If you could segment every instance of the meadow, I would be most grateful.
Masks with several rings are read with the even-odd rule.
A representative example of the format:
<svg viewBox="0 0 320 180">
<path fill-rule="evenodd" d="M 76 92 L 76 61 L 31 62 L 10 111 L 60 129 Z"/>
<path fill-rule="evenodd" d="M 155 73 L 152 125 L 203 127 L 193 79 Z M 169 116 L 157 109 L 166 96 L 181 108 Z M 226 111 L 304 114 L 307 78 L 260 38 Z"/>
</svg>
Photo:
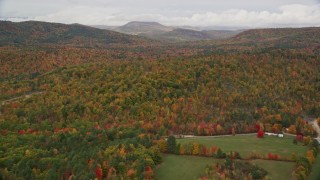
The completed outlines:
<svg viewBox="0 0 320 180">
<path fill-rule="evenodd" d="M 282 138 L 277 137 L 273 136 L 266 136 L 263 138 L 257 138 L 256 135 L 237 135 L 235 136 L 213 137 L 201 137 L 191 138 L 177 139 L 177 143 L 185 144 L 190 143 L 196 142 L 204 145 L 208 147 L 216 146 L 216 147 L 220 148 L 225 152 L 235 151 L 239 152 L 241 156 L 245 157 L 250 155 L 252 153 L 258 153 L 262 155 L 266 155 L 269 153 L 277 154 L 281 157 L 286 157 L 290 158 L 293 152 L 298 156 L 301 156 L 305 154 L 307 149 L 306 147 L 300 144 L 293 144 L 293 137 L 289 136 L 286 136 Z"/>
<path fill-rule="evenodd" d="M 184 180 L 192 179 L 196 179 L 201 176 L 205 174 L 204 170 L 205 170 L 206 165 L 208 165 L 219 162 L 222 162 L 223 160 L 216 159 L 204 157 L 189 156 L 185 156 L 173 155 L 172 155 L 167 154 L 163 155 L 163 163 L 159 165 L 157 169 L 155 175 L 156 179 L 164 179 L 168 180 L 173 179 L 171 180 L 178 179 L 186 179 Z"/>
<path fill-rule="evenodd" d="M 194 180 L 200 177 L 205 174 L 205 169 L 207 165 L 212 165 L 218 162 L 223 162 L 224 160 L 205 157 L 186 156 L 172 155 L 165 154 L 163 157 L 163 163 L 158 166 L 156 170 L 155 177 L 157 179 L 176 180 L 174 179 Z M 292 162 L 271 161 L 267 160 L 253 160 L 251 162 L 263 168 L 268 171 L 268 178 L 273 179 L 283 179 L 281 180 L 291 179 L 292 171 L 294 167 L 294 163 Z"/>
</svg>

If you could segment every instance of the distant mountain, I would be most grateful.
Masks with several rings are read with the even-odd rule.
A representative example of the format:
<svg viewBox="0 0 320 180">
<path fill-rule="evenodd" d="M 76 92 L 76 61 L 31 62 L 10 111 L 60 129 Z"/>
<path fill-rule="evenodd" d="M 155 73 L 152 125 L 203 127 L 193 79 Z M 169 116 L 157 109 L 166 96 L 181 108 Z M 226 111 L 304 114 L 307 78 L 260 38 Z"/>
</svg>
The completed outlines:
<svg viewBox="0 0 320 180">
<path fill-rule="evenodd" d="M 149 36 L 150 35 L 162 33 L 172 31 L 174 28 L 162 25 L 162 24 L 155 22 L 144 22 L 132 21 L 134 22 L 130 22 L 124 25 L 114 29 L 116 31 L 128 34 L 139 35 Z"/>
<path fill-rule="evenodd" d="M 106 29 L 110 29 L 119 32 L 132 35 L 136 35 L 149 38 L 149 39 L 153 39 L 157 40 L 174 42 L 195 41 L 204 40 L 221 39 L 225 39 L 233 36 L 237 34 L 242 31 L 234 31 L 212 30 L 202 30 L 198 27 L 186 26 L 179 27 L 165 26 L 157 22 L 142 22 L 134 21 L 126 24 L 122 26 L 117 27 L 103 26 L 93 26 L 99 28 Z"/>
<path fill-rule="evenodd" d="M 7 21 L 0 21 L 0 46 L 7 45 L 52 45 L 50 44 L 59 45 L 64 45 L 82 47 L 102 47 L 107 46 L 111 44 L 135 44 L 146 41 L 145 39 L 134 36 L 127 35 L 112 31 L 99 29 L 91 27 L 78 24 L 66 25 L 66 24 L 29 21 L 16 23 Z"/>
</svg>

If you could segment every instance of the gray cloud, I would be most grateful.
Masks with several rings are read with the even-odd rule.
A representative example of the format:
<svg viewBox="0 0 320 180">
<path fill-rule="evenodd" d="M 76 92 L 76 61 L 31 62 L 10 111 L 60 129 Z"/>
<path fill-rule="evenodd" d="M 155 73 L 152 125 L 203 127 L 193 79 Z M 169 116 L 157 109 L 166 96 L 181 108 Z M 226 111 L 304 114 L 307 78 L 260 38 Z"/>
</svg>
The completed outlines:
<svg viewBox="0 0 320 180">
<path fill-rule="evenodd" d="M 319 0 L 270 0 L 266 1 L 260 0 L 200 0 L 196 1 L 192 0 L 163 0 L 159 1 L 155 0 L 137 0 L 133 1 L 123 0 L 93 0 L 89 1 L 81 0 L 57 0 L 53 1 L 45 0 L 0 0 L 0 18 L 17 21 L 24 20 L 33 20 L 68 23 L 79 23 L 93 25 L 93 24 L 112 25 L 121 25 L 133 20 L 144 21 L 156 21 L 168 25 L 184 25 L 209 26 L 263 27 L 312 26 L 320 26 L 320 7 Z"/>
</svg>

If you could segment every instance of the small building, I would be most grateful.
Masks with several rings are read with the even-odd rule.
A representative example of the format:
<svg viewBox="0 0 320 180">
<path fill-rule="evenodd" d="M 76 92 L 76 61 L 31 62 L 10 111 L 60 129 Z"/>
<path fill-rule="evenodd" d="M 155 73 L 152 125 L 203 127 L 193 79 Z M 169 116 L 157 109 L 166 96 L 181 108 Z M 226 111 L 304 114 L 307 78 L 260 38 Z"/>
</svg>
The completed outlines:
<svg viewBox="0 0 320 180">
<path fill-rule="evenodd" d="M 265 132 L 266 135 L 271 136 L 275 136 L 283 138 L 285 136 L 281 133 L 277 134 L 275 133 Z"/>
<path fill-rule="evenodd" d="M 277 136 L 277 134 L 268 132 L 265 132 L 266 135 L 271 136 Z"/>
</svg>

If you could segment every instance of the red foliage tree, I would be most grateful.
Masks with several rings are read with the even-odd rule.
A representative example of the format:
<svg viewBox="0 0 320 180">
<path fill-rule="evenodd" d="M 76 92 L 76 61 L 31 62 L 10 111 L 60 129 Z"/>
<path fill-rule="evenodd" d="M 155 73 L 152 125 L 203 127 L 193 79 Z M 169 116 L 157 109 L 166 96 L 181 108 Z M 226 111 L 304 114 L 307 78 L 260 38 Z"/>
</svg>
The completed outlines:
<svg viewBox="0 0 320 180">
<path fill-rule="evenodd" d="M 263 130 L 260 129 L 257 133 L 257 137 L 259 138 L 263 138 L 264 136 L 264 134 Z"/>
<path fill-rule="evenodd" d="M 153 171 L 151 167 L 149 166 L 147 166 L 144 173 L 145 177 L 146 180 L 149 180 L 150 178 L 150 180 L 154 178 L 152 178 L 153 176 Z"/>
<path fill-rule="evenodd" d="M 25 133 L 25 130 L 19 130 L 19 134 L 22 135 L 26 134 Z"/>
<path fill-rule="evenodd" d="M 214 146 L 212 148 L 212 153 L 215 154 L 217 153 L 217 148 L 218 147 Z"/>
<path fill-rule="evenodd" d="M 279 160 L 280 156 L 277 154 L 268 153 L 268 159 L 273 160 Z"/>
<path fill-rule="evenodd" d="M 98 180 L 102 180 L 102 176 L 103 174 L 102 169 L 100 165 L 97 165 L 97 166 L 95 171 L 96 177 Z"/>
<path fill-rule="evenodd" d="M 300 142 L 304 141 L 303 140 L 303 135 L 301 134 L 297 134 L 296 136 L 296 140 Z"/>
</svg>

